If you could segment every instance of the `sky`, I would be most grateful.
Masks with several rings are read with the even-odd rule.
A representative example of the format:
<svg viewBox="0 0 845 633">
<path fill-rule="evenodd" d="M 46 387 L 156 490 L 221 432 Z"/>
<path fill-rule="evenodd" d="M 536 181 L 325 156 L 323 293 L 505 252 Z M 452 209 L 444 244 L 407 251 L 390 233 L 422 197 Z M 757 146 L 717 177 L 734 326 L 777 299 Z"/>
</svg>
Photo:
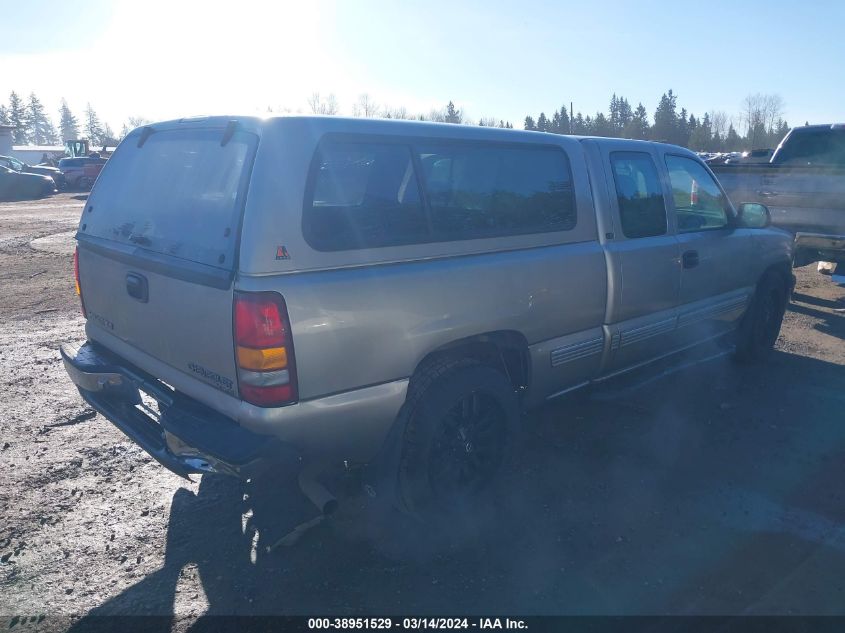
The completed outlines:
<svg viewBox="0 0 845 633">
<path fill-rule="evenodd" d="M 767 0 L 672 2 L 605 0 L 601 2 L 522 2 L 424 0 L 226 2 L 182 0 L 95 0 L 27 2 L 0 0 L 0 103 L 12 89 L 23 96 L 35 91 L 55 119 L 62 96 L 79 117 L 88 102 L 117 132 L 129 116 L 158 120 L 203 114 L 260 114 L 273 111 L 308 112 L 307 99 L 313 92 L 335 93 L 343 114 L 350 114 L 358 94 L 367 93 L 377 103 L 423 113 L 452 101 L 474 120 L 483 116 L 509 120 L 520 128 L 526 114 L 550 113 L 571 101 L 584 115 L 607 111 L 611 94 L 625 96 L 634 107 L 641 101 L 652 117 L 661 94 L 672 88 L 680 105 L 698 116 L 718 109 L 738 118 L 743 97 L 754 92 L 781 95 L 789 123 L 845 121 L 845 38 L 840 35 L 845 19 L 845 2 Z"/>
</svg>

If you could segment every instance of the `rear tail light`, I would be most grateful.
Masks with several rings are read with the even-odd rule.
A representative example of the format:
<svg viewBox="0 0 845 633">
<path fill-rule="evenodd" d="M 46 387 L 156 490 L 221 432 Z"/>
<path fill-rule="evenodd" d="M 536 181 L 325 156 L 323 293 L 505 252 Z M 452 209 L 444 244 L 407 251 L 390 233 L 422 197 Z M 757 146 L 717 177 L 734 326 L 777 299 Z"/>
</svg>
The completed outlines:
<svg viewBox="0 0 845 633">
<path fill-rule="evenodd" d="M 272 292 L 252 293 L 236 292 L 234 302 L 234 326 L 235 354 L 238 367 L 239 392 L 243 400 L 262 407 L 271 407 L 294 403 L 298 398 L 295 366 L 290 325 L 285 303 L 281 295 Z"/>
<path fill-rule="evenodd" d="M 80 284 L 79 261 L 78 247 L 76 247 L 73 256 L 73 265 L 75 285 L 75 290 L 80 299 L 80 304 L 82 315 L 87 318 L 85 307 Z"/>
</svg>

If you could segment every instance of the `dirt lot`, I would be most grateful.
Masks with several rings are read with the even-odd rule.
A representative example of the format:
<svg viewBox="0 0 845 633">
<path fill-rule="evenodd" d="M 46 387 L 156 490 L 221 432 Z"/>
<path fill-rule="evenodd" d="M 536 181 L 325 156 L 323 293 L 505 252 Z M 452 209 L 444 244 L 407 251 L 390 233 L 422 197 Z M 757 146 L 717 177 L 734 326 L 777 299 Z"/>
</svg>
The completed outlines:
<svg viewBox="0 0 845 633">
<path fill-rule="evenodd" d="M 88 614 L 170 614 L 325 613 L 672 614 L 845 613 L 845 315 L 833 312 L 845 295 L 810 267 L 798 271 L 798 286 L 771 364 L 737 369 L 725 355 L 672 374 L 654 370 L 637 385 L 621 383 L 549 407 L 528 417 L 518 472 L 502 502 L 508 514 L 473 534 L 430 543 L 395 515 L 369 508 L 362 494 L 347 502 L 335 519 L 310 531 L 294 547 L 263 551 L 310 511 L 296 492 L 282 481 L 272 495 L 245 495 L 235 482 L 211 478 L 191 484 L 165 471 L 85 406 L 61 369 L 59 344 L 82 338 L 83 324 L 73 290 L 69 236 L 84 202 L 67 193 L 46 201 L 0 204 L 0 360 L 3 412 L 0 430 L 0 615 L 67 615 L 66 626 Z"/>
</svg>

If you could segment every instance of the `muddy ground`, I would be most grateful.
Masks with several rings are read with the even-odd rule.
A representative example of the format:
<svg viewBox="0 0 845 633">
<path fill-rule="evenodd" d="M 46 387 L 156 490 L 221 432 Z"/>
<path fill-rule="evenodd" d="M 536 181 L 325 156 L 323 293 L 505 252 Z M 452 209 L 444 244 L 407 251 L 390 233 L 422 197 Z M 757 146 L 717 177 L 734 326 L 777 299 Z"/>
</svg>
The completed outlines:
<svg viewBox="0 0 845 633">
<path fill-rule="evenodd" d="M 211 477 L 192 484 L 165 471 L 81 401 L 63 371 L 57 350 L 62 342 L 80 340 L 84 328 L 73 289 L 69 237 L 84 201 L 66 193 L 46 201 L 0 204 L 0 615 L 11 616 L 65 615 L 60 628 L 82 623 L 89 614 L 446 614 L 844 614 L 845 606 L 845 315 L 833 311 L 845 305 L 845 293 L 809 267 L 798 270 L 798 287 L 772 361 L 765 366 L 735 367 L 726 355 L 672 374 L 658 371 L 555 404 L 528 417 L 516 474 L 500 504 L 506 511 L 493 522 L 444 535 L 423 534 L 397 515 L 377 509 L 360 494 L 344 504 L 336 518 L 310 531 L 295 546 L 264 550 L 311 511 L 285 481 L 272 491 L 246 497 L 240 484 Z"/>
</svg>

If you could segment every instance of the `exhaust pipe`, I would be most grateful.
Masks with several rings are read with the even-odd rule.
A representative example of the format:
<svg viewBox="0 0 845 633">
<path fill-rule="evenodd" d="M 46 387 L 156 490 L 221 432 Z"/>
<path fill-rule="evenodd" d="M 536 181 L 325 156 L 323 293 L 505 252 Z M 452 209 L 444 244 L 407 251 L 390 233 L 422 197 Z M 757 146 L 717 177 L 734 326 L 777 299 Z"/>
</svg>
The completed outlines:
<svg viewBox="0 0 845 633">
<path fill-rule="evenodd" d="M 316 465 L 310 465 L 301 470 L 298 477 L 298 483 L 301 490 L 306 497 L 316 506 L 323 516 L 328 516 L 335 512 L 338 507 L 338 501 L 321 483 L 316 480 L 316 476 L 322 469 Z"/>
<path fill-rule="evenodd" d="M 280 546 L 290 547 L 296 544 L 305 533 L 322 523 L 325 518 L 335 512 L 338 507 L 338 501 L 321 483 L 316 480 L 316 476 L 323 470 L 319 465 L 312 463 L 301 470 L 298 476 L 298 484 L 302 492 L 320 511 L 319 515 L 299 525 L 275 542 L 264 549 L 268 554 Z"/>
</svg>

